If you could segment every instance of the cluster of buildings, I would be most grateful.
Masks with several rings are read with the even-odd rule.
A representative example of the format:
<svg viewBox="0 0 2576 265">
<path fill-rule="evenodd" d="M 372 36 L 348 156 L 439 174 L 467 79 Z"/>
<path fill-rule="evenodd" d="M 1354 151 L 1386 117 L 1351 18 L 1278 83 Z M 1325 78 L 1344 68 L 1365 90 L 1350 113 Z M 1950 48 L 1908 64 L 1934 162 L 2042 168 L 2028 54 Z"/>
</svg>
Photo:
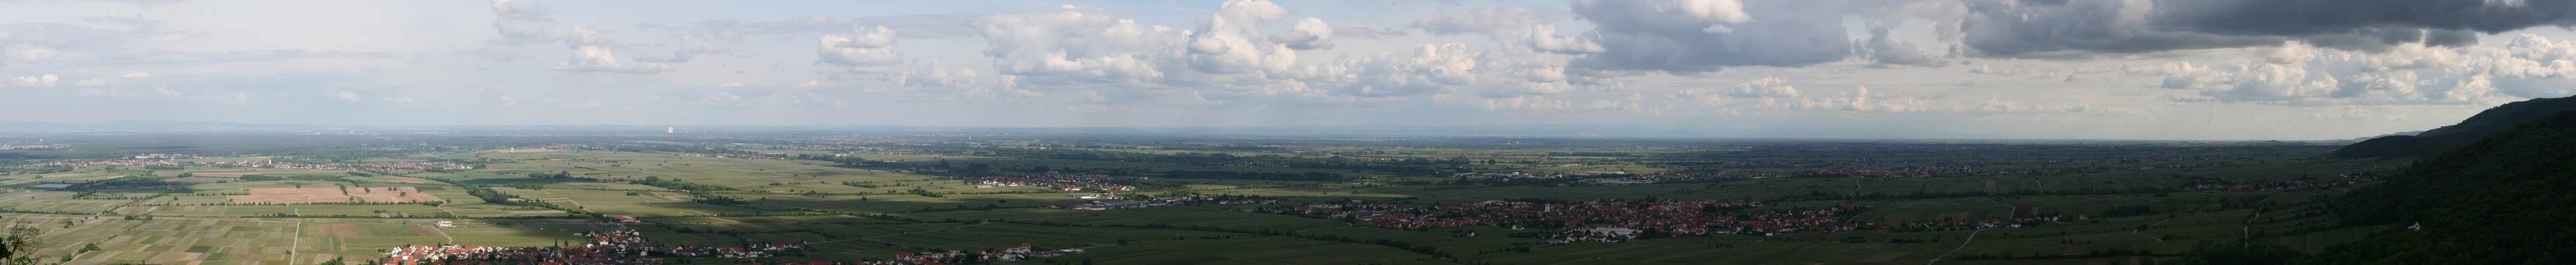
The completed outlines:
<svg viewBox="0 0 2576 265">
<path fill-rule="evenodd" d="M 1275 168 L 1283 168 L 1290 166 L 1286 164 L 1272 163 L 1235 162 L 1213 162 L 1207 165 L 1211 165 L 1237 167 Z"/>
<path fill-rule="evenodd" d="M 1531 178 L 1552 178 L 1556 176 L 1526 174 L 1518 172 L 1495 172 L 1493 173 L 1460 173 L 1452 174 L 1450 177 L 1466 179 L 1508 179 Z"/>
<path fill-rule="evenodd" d="M 1720 179 L 1748 179 L 1777 178 L 1777 175 L 1758 175 L 1721 172 L 1717 173 L 1676 173 L 1611 177 L 1589 178 L 1578 181 L 1556 184 L 1562 186 L 1610 185 L 1623 185 L 1648 184 L 1661 182 L 1676 181 L 1711 180 Z"/>
<path fill-rule="evenodd" d="M 2053 164 L 2090 164 L 2113 163 L 2136 163 L 2166 161 L 2216 160 L 2250 160 L 2255 158 L 2251 156 L 2169 156 L 2165 157 L 2155 157 L 2133 158 L 2128 157 L 2108 159 L 2078 160 L 2061 160 L 2045 161 L 2042 163 Z"/>
<path fill-rule="evenodd" d="M 64 149 L 69 147 L 66 145 L 27 145 L 5 144 L 0 144 L 0 150 L 41 150 Z"/>
<path fill-rule="evenodd" d="M 1049 172 L 1024 176 L 988 176 L 981 179 L 983 184 L 999 186 L 1040 186 L 1051 187 L 1069 191 L 1088 189 L 1122 191 L 1136 189 L 1136 186 L 1111 183 L 1111 181 L 1130 179 L 1126 177 L 1113 177 L 1104 175 L 1087 173 L 1061 173 Z"/>
<path fill-rule="evenodd" d="M 571 246 L 533 247 L 507 247 L 467 246 L 443 244 L 431 245 L 414 245 L 393 249 L 378 264 L 389 265 L 458 264 L 523 265 L 633 265 L 662 264 L 663 259 L 646 257 L 655 253 L 691 257 L 748 258 L 768 257 L 779 251 L 804 248 L 804 242 L 789 244 L 778 244 L 752 241 L 745 246 L 660 245 L 649 242 L 639 231 L 622 228 L 618 230 L 573 234 L 577 236 L 592 237 L 593 241 Z"/>
<path fill-rule="evenodd" d="M 2147 169 L 2160 167 L 2132 167 L 2110 166 L 2078 168 L 2062 168 L 1999 170 L 1977 169 L 1972 165 L 1954 164 L 1987 160 L 1965 158 L 1928 158 L 1924 159 L 1782 159 L 1739 161 L 1729 163 L 1802 168 L 1782 174 L 1803 175 L 1841 175 L 1855 177 L 1924 177 L 1950 175 L 1991 175 L 2045 173 L 2076 171 Z M 2044 160 L 2042 164 L 2100 164 L 2137 163 L 2167 161 L 2192 161 L 2254 159 L 2249 156 L 2159 156 L 2155 157 L 2130 157 L 2103 159 L 2077 160 Z M 2174 165 L 2161 167 L 2197 167 L 2233 165 L 2229 163 L 2220 162 L 2185 165 Z M 1945 155 L 1941 157 L 2023 157 L 2011 155 Z"/>
<path fill-rule="evenodd" d="M 2381 177 L 2355 172 L 2348 172 L 2331 179 L 2276 180 L 2258 181 L 2252 184 L 2240 185 L 2199 184 L 2189 187 L 2195 189 L 2213 189 L 2231 191 L 2264 190 L 2277 189 L 2289 189 L 2316 186 L 2330 186 L 2382 180 Z"/>
<path fill-rule="evenodd" d="M 218 166 L 293 169 L 311 169 L 371 171 L 446 169 L 451 170 L 473 169 L 472 165 L 459 163 L 437 162 L 368 163 L 339 163 L 317 164 L 291 163 L 274 163 L 264 160 L 194 163 L 147 159 L 124 159 L 120 160 L 85 161 L 79 162 L 56 162 L 28 165 L 32 167 L 60 167 L 109 165 L 116 166 Z M 184 157 L 162 157 L 166 158 L 186 158 Z"/>
<path fill-rule="evenodd" d="M 925 265 L 948 264 L 968 264 L 984 262 L 1014 261 L 1029 258 L 1039 258 L 1056 256 L 1074 252 L 1063 251 L 1037 252 L 1027 242 L 1015 247 L 999 248 L 990 248 L 970 253 L 959 250 L 952 250 L 944 252 L 910 252 L 898 253 L 895 258 L 888 260 L 867 260 L 855 262 L 850 264 L 871 265 Z"/>
<path fill-rule="evenodd" d="M 107 165 L 114 166 L 189 166 L 196 165 L 196 163 L 175 162 L 158 160 L 140 159 L 124 159 L 122 160 L 107 160 L 75 162 L 55 162 L 26 165 L 29 167 L 67 167 Z"/>
<path fill-rule="evenodd" d="M 207 157 L 183 154 L 146 154 L 142 155 L 133 156 L 132 159 L 180 159 L 201 158 L 205 158 Z"/>
<path fill-rule="evenodd" d="M 767 156 L 751 155 L 718 153 L 720 154 L 679 154 L 682 156 L 707 157 L 727 158 L 748 159 L 783 159 L 783 158 Z"/>
<path fill-rule="evenodd" d="M 1061 205 L 1049 205 L 1044 208 L 1053 208 L 1077 210 L 1098 210 L 1144 208 L 1175 205 L 1208 204 L 1278 204 L 1277 200 L 1254 197 L 1237 197 L 1233 196 L 1215 197 L 1185 196 L 1168 196 L 1137 200 L 1116 199 L 1114 194 L 1105 194 L 1105 196 L 1077 195 L 1068 197 L 1090 199 L 1083 204 Z"/>
<path fill-rule="evenodd" d="M 1492 201 L 1483 203 L 1436 205 L 1370 203 L 1355 200 L 1347 203 L 1323 203 L 1281 208 L 1263 208 L 1258 211 L 1291 212 L 1366 220 L 1376 227 L 1415 229 L 1479 225 L 1490 225 L 1515 229 L 1550 229 L 1544 237 L 1572 241 L 1619 242 L 1655 235 L 1748 234 L 1782 233 L 1813 230 L 1826 231 L 1847 231 L 1862 228 L 1861 224 L 1846 223 L 1836 219 L 1835 214 L 1859 209 L 1865 206 L 1845 205 L 1832 208 L 1737 212 L 1731 210 L 1761 206 L 1761 202 L 1661 199 L 1639 200 L 1596 199 L 1563 204 Z"/>
<path fill-rule="evenodd" d="M 2073 217 L 2059 216 L 2051 217 L 2014 218 L 2004 219 L 1956 220 L 1913 222 L 1864 223 L 1864 226 L 1874 228 L 1879 231 L 1890 231 L 1898 229 L 1932 229 L 1944 227 L 1962 227 L 1976 229 L 2003 228 L 2021 228 L 2026 223 L 2037 221 L 2060 221 L 2068 218 L 2081 219 L 2086 218 L 2081 216 Z"/>
</svg>

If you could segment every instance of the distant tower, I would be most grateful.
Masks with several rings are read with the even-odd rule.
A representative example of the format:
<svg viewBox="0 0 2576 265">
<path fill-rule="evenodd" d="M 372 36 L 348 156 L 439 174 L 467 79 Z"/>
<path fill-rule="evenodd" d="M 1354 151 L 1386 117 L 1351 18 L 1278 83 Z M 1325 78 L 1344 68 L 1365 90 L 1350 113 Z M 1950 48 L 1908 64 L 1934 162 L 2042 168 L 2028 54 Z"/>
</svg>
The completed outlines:
<svg viewBox="0 0 2576 265">
<path fill-rule="evenodd" d="M 666 133 L 676 133 L 676 127 L 666 127 Z"/>
</svg>

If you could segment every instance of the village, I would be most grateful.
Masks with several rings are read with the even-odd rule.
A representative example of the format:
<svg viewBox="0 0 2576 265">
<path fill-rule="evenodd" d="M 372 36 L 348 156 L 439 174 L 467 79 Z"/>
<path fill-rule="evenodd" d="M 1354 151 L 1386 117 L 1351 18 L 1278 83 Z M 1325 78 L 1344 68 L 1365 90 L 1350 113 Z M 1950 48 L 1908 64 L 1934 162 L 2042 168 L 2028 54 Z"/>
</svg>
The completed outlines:
<svg viewBox="0 0 2576 265">
<path fill-rule="evenodd" d="M 179 162 L 150 159 L 123 159 L 119 160 L 84 161 L 74 162 L 55 162 L 26 165 L 30 167 L 70 167 L 93 166 L 175 166 L 186 167 L 190 166 L 268 168 L 285 169 L 315 169 L 365 171 L 412 171 L 436 169 L 441 170 L 457 170 L 474 169 L 470 164 L 446 162 L 401 162 L 379 163 L 330 163 L 320 164 L 298 163 L 276 163 L 265 160 L 219 162 Z"/>
<path fill-rule="evenodd" d="M 1736 213 L 1727 210 L 1763 206 L 1760 202 L 1700 200 L 1627 200 L 1601 199 L 1578 201 L 1564 204 L 1494 201 L 1472 204 L 1404 204 L 1370 203 L 1355 199 L 1345 203 L 1322 203 L 1291 207 L 1258 209 L 1265 212 L 1285 212 L 1364 220 L 1374 227 L 1409 229 L 1438 228 L 1475 225 L 1489 225 L 1516 229 L 1549 229 L 1544 238 L 1597 242 L 1617 242 L 1668 235 L 1783 233 L 1801 231 L 1847 231 L 1859 229 L 1861 225 L 1838 222 L 1836 214 L 1867 208 L 1859 205 L 1848 205 L 1832 208 L 1784 210 Z"/>
<path fill-rule="evenodd" d="M 2190 186 L 2191 189 L 2210 189 L 2232 191 L 2286 189 L 2333 186 L 2382 180 L 2382 177 L 2362 172 L 2348 172 L 2339 175 L 2335 178 L 2329 179 L 2262 180 L 2256 181 L 2252 184 L 2238 185 L 2200 184 Z"/>
<path fill-rule="evenodd" d="M 1039 186 L 1050 187 L 1070 191 L 1082 190 L 1086 189 L 1116 191 L 1134 190 L 1138 187 L 1131 185 L 1109 183 L 1111 181 L 1139 179 L 1135 177 L 1113 177 L 1104 175 L 1087 173 L 1061 173 L 1049 172 L 1016 177 L 1010 176 L 991 176 L 983 177 L 981 183 L 994 186 Z"/>
<path fill-rule="evenodd" d="M 773 256 L 777 252 L 803 249 L 808 242 L 785 244 L 750 241 L 744 246 L 664 245 L 651 243 L 637 230 L 622 228 L 616 230 L 573 234 L 593 238 L 595 242 L 584 242 L 580 245 L 543 247 L 497 247 L 438 244 L 432 245 L 411 245 L 391 250 L 377 264 L 390 265 L 444 264 L 526 264 L 549 265 L 628 265 L 663 264 L 663 259 L 649 257 L 658 256 L 733 258 L 756 258 Z"/>
<path fill-rule="evenodd" d="M 1211 204 L 1225 205 L 1234 204 L 1278 204 L 1277 200 L 1254 196 L 1234 196 L 1230 195 L 1213 197 L 1189 196 L 1165 196 L 1131 200 L 1127 199 L 1118 199 L 1116 193 L 1105 193 L 1103 194 L 1080 194 L 1068 195 L 1069 198 L 1088 199 L 1085 203 L 1079 204 L 1057 205 L 1049 205 L 1042 208 L 1050 208 L 1092 211 L 1116 209 L 1122 209 L 1145 208 L 1178 205 Z"/>
</svg>

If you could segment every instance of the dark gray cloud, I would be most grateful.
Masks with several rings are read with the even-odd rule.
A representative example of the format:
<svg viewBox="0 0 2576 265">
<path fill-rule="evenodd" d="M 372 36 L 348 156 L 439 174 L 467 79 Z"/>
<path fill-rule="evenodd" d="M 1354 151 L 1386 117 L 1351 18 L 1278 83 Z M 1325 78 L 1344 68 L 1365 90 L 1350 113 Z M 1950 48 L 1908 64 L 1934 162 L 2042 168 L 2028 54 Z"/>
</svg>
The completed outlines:
<svg viewBox="0 0 2576 265">
<path fill-rule="evenodd" d="M 2510 1 L 2484 0 L 2157 0 L 2150 16 L 2159 29 L 2245 36 L 2299 36 L 2308 35 L 2369 34 L 2376 32 L 2390 36 L 2416 36 L 2399 29 L 2467 30 L 2490 34 L 2538 26 L 2576 26 L 2576 0 L 2532 0 Z"/>
<path fill-rule="evenodd" d="M 1948 61 L 1936 59 L 1926 55 L 1914 44 L 1906 41 L 1896 41 L 1889 38 L 1889 28 L 1882 26 L 1875 26 L 1870 28 L 1872 38 L 1855 44 L 1856 52 L 1863 54 L 1874 62 L 1873 67 L 1889 67 L 1906 65 L 1939 67 L 1948 65 Z"/>
<path fill-rule="evenodd" d="M 1765 66 L 1798 67 L 1842 60 L 1852 55 L 1851 43 L 1840 20 L 1846 3 L 1825 3 L 1798 1 L 1758 1 L 1742 3 L 1742 9 L 1730 14 L 1726 12 L 1695 12 L 1681 8 L 1672 1 L 1576 1 L 1573 11 L 1596 24 L 1601 46 L 1607 50 L 1573 62 L 1576 67 L 1623 70 L 1654 70 L 1674 72 L 1708 72 L 1736 66 Z"/>
<path fill-rule="evenodd" d="M 2122 13 L 2139 11 L 2126 6 L 2121 1 L 2103 0 L 2067 0 L 2059 2 L 1978 0 L 1967 1 L 1965 7 L 1970 14 L 1961 21 L 1961 29 L 1965 34 L 1962 44 L 1975 50 L 1971 55 L 2002 57 L 2042 57 L 2083 56 L 2087 53 L 2136 53 L 2178 50 L 2277 45 L 2289 39 L 2276 36 L 2237 36 L 2190 32 L 2161 31 L 2150 28 L 2141 17 Z"/>
<path fill-rule="evenodd" d="M 2476 44 L 2476 33 L 2495 33 L 2539 26 L 2576 26 L 2576 0 L 2493 1 L 2489 0 L 2156 0 L 2150 6 L 2127 6 L 2135 1 L 2107 0 L 1968 0 L 1965 7 L 1970 14 L 1962 20 L 1963 44 L 1978 51 L 1972 55 L 1999 57 L 2084 57 L 2096 53 L 2138 53 L 2181 50 L 2279 45 L 2292 40 L 2319 47 L 2363 51 L 2384 51 L 2395 45 L 2463 46 Z"/>
</svg>

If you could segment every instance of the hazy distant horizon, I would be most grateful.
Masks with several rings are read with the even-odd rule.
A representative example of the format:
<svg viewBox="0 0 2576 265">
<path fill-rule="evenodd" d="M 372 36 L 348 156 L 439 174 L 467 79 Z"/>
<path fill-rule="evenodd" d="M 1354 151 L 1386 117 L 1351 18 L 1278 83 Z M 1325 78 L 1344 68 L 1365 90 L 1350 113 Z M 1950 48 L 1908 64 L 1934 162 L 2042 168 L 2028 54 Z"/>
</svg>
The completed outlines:
<svg viewBox="0 0 2576 265">
<path fill-rule="evenodd" d="M 1808 133 L 1898 135 L 1921 131 L 2111 139 L 2344 139 L 2439 127 L 2503 102 L 2576 95 L 2576 70 L 2549 62 L 2576 57 L 2569 16 L 2492 16 L 2478 10 L 2576 13 L 2507 3 L 2424 10 L 2405 5 L 2336 3 L 2344 11 L 2278 10 L 2237 0 L 2167 2 L 1920 0 L 1890 1 L 1159 1 L 1047 2 L 1043 1 L 675 2 L 498 0 L 483 2 L 204 1 L 20 1 L 0 3 L 0 78 L 0 112 L 39 114 L 8 118 L 36 122 L 90 122 L 135 119 L 368 126 L 508 124 L 694 124 L 732 126 L 831 124 L 1030 127 L 1223 127 L 1384 125 L 1653 124 L 1748 128 L 1820 128 Z M 2294 20 L 2379 9 L 2403 10 L 2408 16 Z"/>
<path fill-rule="evenodd" d="M 669 130 L 691 135 L 724 132 L 708 130 L 723 129 L 742 133 L 821 132 L 838 131 L 875 133 L 909 131 L 946 132 L 1104 135 L 1110 134 L 1191 135 L 1311 135 L 1463 137 L 1604 138 L 1666 139 L 1795 139 L 1818 140 L 1924 140 L 2095 141 L 2339 141 L 2353 138 L 2323 139 L 2151 139 L 2089 138 L 2073 136 L 1986 134 L 1939 131 L 1909 131 L 1901 135 L 1868 130 L 1805 127 L 1781 128 L 1736 128 L 1684 125 L 1634 124 L 1524 124 L 1502 125 L 1315 125 L 1276 126 L 1091 126 L 1069 127 L 1029 126 L 933 126 L 866 124 L 713 125 L 643 124 L 493 124 L 471 125 L 344 125 L 322 124 L 258 124 L 153 120 L 121 120 L 96 123 L 60 123 L 0 121 L 0 132 L 160 131 L 169 132 L 212 131 L 412 130 L 461 129 L 483 130 L 516 128 L 545 130 L 579 130 L 583 127 L 633 127 L 619 130 L 643 130 L 634 133 L 658 133 L 650 130 Z M 32 123 L 80 126 L 130 124 L 124 127 L 63 127 L 9 128 L 8 125 Z M 166 123 L 213 123 L 271 127 L 223 128 L 171 125 Z M 1843 131 L 1839 133 L 1816 133 L 1812 131 Z"/>
</svg>

